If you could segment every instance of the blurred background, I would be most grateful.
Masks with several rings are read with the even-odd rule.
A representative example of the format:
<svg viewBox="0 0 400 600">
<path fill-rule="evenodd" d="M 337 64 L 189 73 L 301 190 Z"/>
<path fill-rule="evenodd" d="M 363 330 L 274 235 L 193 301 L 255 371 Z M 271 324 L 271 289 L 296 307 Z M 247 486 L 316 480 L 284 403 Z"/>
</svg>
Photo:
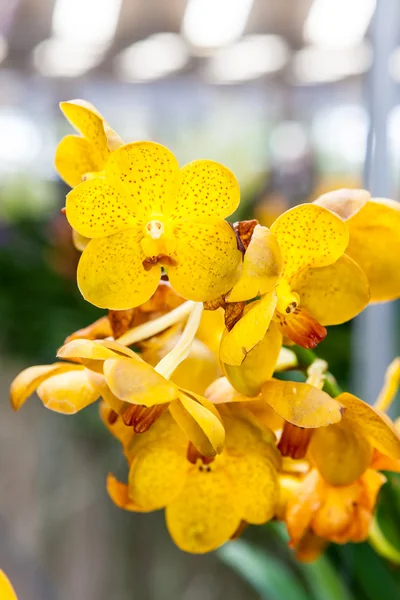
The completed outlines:
<svg viewBox="0 0 400 600">
<path fill-rule="evenodd" d="M 232 168 L 241 183 L 242 203 L 238 219 L 254 216 L 267 226 L 285 209 L 335 188 L 367 186 L 377 196 L 398 198 L 400 149 L 400 2 L 391 0 L 0 0 L 0 349 L 1 355 L 0 460 L 0 564 L 13 580 L 21 600 L 169 600 L 235 600 L 280 597 L 317 600 L 400 597 L 399 574 L 364 545 L 332 550 L 317 568 L 296 566 L 282 544 L 280 531 L 274 527 L 250 529 L 246 535 L 254 546 L 232 545 L 225 554 L 193 557 L 177 550 L 166 533 L 162 514 L 138 515 L 121 512 L 111 504 L 104 489 L 107 471 L 124 473 L 124 462 L 117 446 L 102 428 L 95 405 L 71 419 L 46 411 L 35 398 L 16 416 L 8 405 L 8 387 L 14 375 L 26 365 L 52 362 L 66 335 L 96 319 L 103 313 L 85 303 L 76 289 L 75 272 L 79 255 L 72 246 L 70 231 L 61 212 L 68 189 L 54 171 L 53 158 L 58 141 L 71 130 L 57 106 L 60 101 L 81 97 L 93 103 L 125 141 L 151 139 L 167 145 L 183 164 L 197 158 L 212 158 Z M 353 324 L 334 328 L 319 349 L 342 384 L 371 402 L 377 394 L 386 365 L 400 349 L 396 305 L 371 307 Z M 246 567 L 253 551 L 258 555 L 250 587 Z M 391 504 L 400 515 L 400 501 L 392 498 Z"/>
</svg>

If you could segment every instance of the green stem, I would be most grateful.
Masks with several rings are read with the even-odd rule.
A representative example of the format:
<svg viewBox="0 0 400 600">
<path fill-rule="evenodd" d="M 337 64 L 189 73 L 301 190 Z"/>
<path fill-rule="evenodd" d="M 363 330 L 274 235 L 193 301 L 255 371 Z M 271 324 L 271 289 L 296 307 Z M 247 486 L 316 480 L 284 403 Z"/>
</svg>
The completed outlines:
<svg viewBox="0 0 400 600">
<path fill-rule="evenodd" d="M 307 369 L 318 357 L 315 352 L 295 345 L 291 349 L 295 354 L 298 360 L 300 369 Z M 342 393 L 342 391 L 335 378 L 330 372 L 327 372 L 325 383 L 323 388 L 327 393 L 333 397 L 335 397 Z"/>
</svg>

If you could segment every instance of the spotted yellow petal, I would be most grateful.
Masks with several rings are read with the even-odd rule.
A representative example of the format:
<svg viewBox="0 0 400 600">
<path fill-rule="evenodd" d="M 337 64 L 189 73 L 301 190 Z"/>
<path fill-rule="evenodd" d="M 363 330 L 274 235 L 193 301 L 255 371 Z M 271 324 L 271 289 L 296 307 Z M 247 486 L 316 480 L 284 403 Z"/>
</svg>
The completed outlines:
<svg viewBox="0 0 400 600">
<path fill-rule="evenodd" d="M 168 268 L 168 273 L 171 285 L 177 292 L 187 299 L 198 301 L 207 301 L 212 300 L 226 293 L 233 285 L 237 277 L 237 272 L 241 259 L 241 254 L 238 250 L 235 233 L 227 222 L 219 220 L 202 223 L 189 221 L 185 222 L 178 222 L 174 229 L 174 246 L 170 254 L 176 265 Z"/>
<path fill-rule="evenodd" d="M 165 147 L 153 142 L 141 141 L 124 145 L 112 153 L 107 164 L 107 179 L 131 200 L 135 205 L 136 214 L 143 216 L 150 216 L 153 212 L 156 216 L 164 212 L 165 206 L 176 194 L 181 176 L 178 162 L 172 153 Z"/>
<path fill-rule="evenodd" d="M 169 408 L 170 412 L 175 420 L 185 433 L 187 437 L 194 445 L 201 454 L 205 456 L 213 456 L 222 451 L 225 438 L 225 430 L 216 412 L 216 410 L 210 403 L 207 407 L 195 400 L 197 396 L 189 397 L 189 395 L 181 392 L 177 401 L 171 403 Z M 204 399 L 204 403 L 209 402 Z"/>
<path fill-rule="evenodd" d="M 173 219 L 184 219 L 205 221 L 208 217 L 213 218 L 219 217 L 223 218 L 228 216 L 236 210 L 240 200 L 240 188 L 235 176 L 229 169 L 216 162 L 208 160 L 197 160 L 188 164 L 181 169 L 181 181 L 177 195 L 166 204 L 166 214 Z"/>
<path fill-rule="evenodd" d="M 146 510 L 156 510 L 164 507 L 176 498 L 185 483 L 188 469 L 191 466 L 186 457 L 186 452 L 179 447 L 172 443 L 168 445 L 162 440 L 144 446 L 134 458 L 129 473 L 129 495 L 134 502 Z"/>
<path fill-rule="evenodd" d="M 173 540 L 180 549 L 192 553 L 205 553 L 216 549 L 228 540 L 237 529 L 240 523 L 240 514 L 234 509 L 232 496 L 233 490 L 230 479 L 221 468 L 211 466 L 209 471 L 199 466 L 192 466 L 183 489 L 179 495 L 166 509 L 166 520 L 168 529 Z"/>
<path fill-rule="evenodd" d="M 146 510 L 140 507 L 132 501 L 129 495 L 129 489 L 127 485 L 117 480 L 114 475 L 110 473 L 107 478 L 106 487 L 108 493 L 111 499 L 115 505 L 122 509 L 134 512 L 146 512 Z"/>
<path fill-rule="evenodd" d="M 101 376 L 86 369 L 77 367 L 75 370 L 63 373 L 56 374 L 42 382 L 37 389 L 37 394 L 46 408 L 64 414 L 74 414 L 97 400 L 100 396 L 103 382 Z"/>
<path fill-rule="evenodd" d="M 178 387 L 160 375 L 152 367 L 137 356 L 134 358 L 112 358 L 105 361 L 103 367 L 105 379 L 112 392 L 118 398 L 126 402 L 148 406 L 169 402 L 178 398 Z"/>
<path fill-rule="evenodd" d="M 261 341 L 257 343 L 254 347 L 246 356 L 241 365 L 229 365 L 222 362 L 222 368 L 225 375 L 234 388 L 243 395 L 253 397 L 259 394 L 264 383 L 272 377 L 276 366 L 282 345 L 282 335 L 277 324 L 272 322 L 267 332 Z"/>
<path fill-rule="evenodd" d="M 348 255 L 343 255 L 334 263 L 325 267 L 313 268 L 306 268 L 296 274 L 291 282 L 291 290 L 299 294 L 301 306 L 309 311 L 312 316 L 322 325 L 334 325 L 343 323 L 353 318 L 367 306 L 370 296 L 368 280 L 362 269 Z"/>
<path fill-rule="evenodd" d="M 101 171 L 104 166 L 98 155 L 92 152 L 92 148 L 90 142 L 84 138 L 73 135 L 68 135 L 61 140 L 57 147 L 55 157 L 55 166 L 59 174 L 62 178 L 69 186 L 74 187 L 78 185 L 82 182 L 82 177 L 87 173 Z"/>
<path fill-rule="evenodd" d="M 220 360 L 227 365 L 241 365 L 247 355 L 264 337 L 270 325 L 275 309 L 277 301 L 275 291 L 265 295 L 258 301 L 252 303 L 247 307 L 243 316 L 228 333 L 225 334 L 221 342 L 220 353 Z"/>
<path fill-rule="evenodd" d="M 77 273 L 79 289 L 86 300 L 99 307 L 117 310 L 127 309 L 138 306 L 148 300 L 155 291 L 159 282 L 162 268 L 156 264 L 149 272 L 144 269 L 142 263 L 145 257 L 141 249 L 134 231 L 128 230 L 102 239 L 91 240 L 81 256 Z"/>
<path fill-rule="evenodd" d="M 0 596 L 1 600 L 18 600 L 14 589 L 11 583 L 5 573 L 0 569 Z"/>
<path fill-rule="evenodd" d="M 55 364 L 29 367 L 18 374 L 11 384 L 10 393 L 11 403 L 14 410 L 18 410 L 33 393 L 41 383 L 50 377 L 56 374 L 63 373 L 77 369 L 77 365 L 66 363 L 53 363 Z"/>
<path fill-rule="evenodd" d="M 97 161 L 102 161 L 104 166 L 108 156 L 107 139 L 103 124 L 103 120 L 100 114 L 95 110 L 93 106 L 86 104 L 81 101 L 72 100 L 67 102 L 61 102 L 60 107 L 65 116 L 74 128 L 85 138 L 89 141 L 92 146 Z"/>
<path fill-rule="evenodd" d="M 315 204 L 302 204 L 287 211 L 277 219 L 271 227 L 271 231 L 278 239 L 284 263 L 283 277 L 289 281 L 297 272 L 306 267 L 322 267 L 332 264 L 345 252 L 348 242 L 349 236 L 346 225 L 343 220 L 330 211 Z"/>
<path fill-rule="evenodd" d="M 273 289 L 278 281 L 282 272 L 283 264 L 279 245 L 276 237 L 268 228 L 257 225 L 254 229 L 250 243 L 245 253 L 240 278 L 226 298 L 228 302 L 233 302 L 249 300 L 259 295 L 263 295 Z"/>
<path fill-rule="evenodd" d="M 71 191 L 66 197 L 66 215 L 71 227 L 83 236 L 90 238 L 101 238 L 130 228 L 135 225 L 135 202 L 113 186 L 103 176 L 85 181 Z"/>
<path fill-rule="evenodd" d="M 277 472 L 274 464 L 263 455 L 252 452 L 245 452 L 240 456 L 230 456 L 226 463 L 226 471 L 231 476 L 233 484 L 233 502 L 242 519 L 253 524 L 261 524 L 271 519 L 274 515 L 278 501 L 279 489 Z"/>
<path fill-rule="evenodd" d="M 345 408 L 344 417 L 354 428 L 361 431 L 372 445 L 383 454 L 395 459 L 400 459 L 400 436 L 390 419 L 384 414 L 375 409 L 352 394 L 346 393 L 342 393 L 337 397 L 337 401 Z"/>
<path fill-rule="evenodd" d="M 368 191 L 360 189 L 340 189 L 325 193 L 316 199 L 314 203 L 327 209 L 335 213 L 344 220 L 348 219 L 358 212 L 370 199 L 370 194 Z"/>
<path fill-rule="evenodd" d="M 346 252 L 364 271 L 369 281 L 371 292 L 371 301 L 376 302 L 393 300 L 400 296 L 400 234 L 400 203 L 392 200 L 375 198 L 370 201 L 356 214 L 347 221 L 350 235 L 349 245 Z"/>
<path fill-rule="evenodd" d="M 302 383 L 289 381 L 281 381 L 272 379 L 264 384 L 262 390 L 262 394 L 264 399 L 277 413 L 287 421 L 299 427 L 310 428 L 326 426 L 340 421 L 341 417 L 341 405 L 326 393 L 319 389 L 306 383 Z"/>
</svg>

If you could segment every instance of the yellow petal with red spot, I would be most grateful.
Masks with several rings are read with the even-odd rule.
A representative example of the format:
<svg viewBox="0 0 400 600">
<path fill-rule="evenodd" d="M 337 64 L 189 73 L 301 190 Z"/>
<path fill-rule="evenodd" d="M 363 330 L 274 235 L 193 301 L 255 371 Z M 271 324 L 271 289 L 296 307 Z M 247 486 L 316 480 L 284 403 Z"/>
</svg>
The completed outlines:
<svg viewBox="0 0 400 600">
<path fill-rule="evenodd" d="M 264 383 L 272 377 L 275 369 L 282 345 L 282 335 L 277 324 L 272 322 L 267 332 L 263 338 L 246 356 L 241 365 L 229 365 L 221 362 L 222 369 L 225 375 L 235 389 L 245 396 L 255 396 L 259 394 Z"/>
<path fill-rule="evenodd" d="M 128 309 L 139 305 L 148 300 L 155 291 L 159 282 L 161 274 L 161 267 L 156 265 L 149 271 L 145 271 L 142 264 L 145 257 L 138 243 L 136 231 L 129 230 L 101 239 L 91 240 L 82 255 L 78 267 L 77 275 L 79 288 L 84 298 L 96 306 L 116 310 Z"/>
<path fill-rule="evenodd" d="M 333 264 L 325 267 L 313 268 L 306 268 L 296 274 L 291 282 L 291 289 L 299 295 L 301 306 L 307 310 L 322 325 L 335 325 L 343 323 L 353 318 L 367 306 L 370 296 L 368 279 L 362 269 L 348 255 L 343 255 Z"/>
<path fill-rule="evenodd" d="M 323 427 L 340 421 L 341 417 L 341 405 L 326 393 L 319 389 L 306 383 L 293 382 L 287 381 L 273 380 L 267 381 L 263 386 L 262 391 L 263 399 L 282 417 L 287 421 L 299 427 L 308 428 Z"/>
<path fill-rule="evenodd" d="M 284 262 L 283 277 L 289 281 L 298 271 L 306 267 L 322 267 L 334 263 L 345 251 L 348 244 L 349 236 L 346 225 L 339 217 L 330 211 L 314 204 L 303 204 L 288 210 L 275 221 L 271 228 L 278 240 Z"/>
<path fill-rule="evenodd" d="M 1 600 L 18 600 L 14 589 L 11 583 L 3 571 L 0 568 L 0 596 Z"/>
<path fill-rule="evenodd" d="M 264 337 L 270 325 L 275 309 L 277 301 L 275 291 L 265 295 L 258 301 L 254 302 L 247 306 L 243 316 L 234 326 L 231 331 L 225 334 L 222 340 L 220 350 L 220 360 L 228 365 L 241 365 L 247 355 Z"/>
<path fill-rule="evenodd" d="M 374 447 L 384 454 L 395 459 L 400 459 L 400 435 L 396 430 L 392 422 L 385 414 L 378 411 L 352 394 L 346 393 L 342 393 L 337 398 L 337 402 L 341 404 L 345 408 L 344 417 L 349 424 L 362 432 L 371 444 Z"/>
<path fill-rule="evenodd" d="M 227 301 L 232 302 L 249 300 L 259 295 L 263 295 L 272 290 L 278 281 L 282 273 L 283 265 L 280 249 L 276 236 L 267 228 L 257 225 L 254 229 L 250 243 L 245 253 L 240 278 L 226 298 Z"/>
<path fill-rule="evenodd" d="M 346 253 L 358 263 L 365 273 L 369 281 L 371 292 L 371 301 L 376 302 L 393 300 L 400 296 L 400 270 L 399 266 L 400 248 L 400 203 L 391 200 L 375 198 L 366 203 L 360 211 L 347 221 L 350 235 L 350 240 Z"/>
<path fill-rule="evenodd" d="M 114 475 L 110 473 L 107 478 L 106 487 L 108 493 L 111 499 L 115 505 L 122 509 L 134 512 L 147 512 L 146 509 L 143 509 L 133 502 L 129 496 L 129 490 L 127 485 L 117 480 Z"/>
<path fill-rule="evenodd" d="M 370 199 L 370 194 L 368 191 L 360 189 L 339 189 L 324 194 L 317 198 L 314 203 L 327 209 L 335 213 L 344 220 L 347 220 L 357 213 Z"/>
<path fill-rule="evenodd" d="M 37 389 L 37 394 L 46 408 L 64 414 L 74 414 L 94 402 L 100 397 L 103 381 L 101 376 L 77 365 L 76 369 L 69 372 L 56 374 L 41 383 Z"/>
<path fill-rule="evenodd" d="M 211 465 L 211 471 L 203 470 L 201 466 L 193 466 L 188 474 L 184 488 L 179 495 L 166 509 L 166 520 L 168 529 L 173 540 L 181 550 L 192 553 L 204 553 L 214 550 L 230 539 L 237 529 L 241 521 L 240 516 L 233 505 L 232 494 L 233 490 L 230 479 L 223 470 Z"/>
<path fill-rule="evenodd" d="M 185 433 L 188 438 L 202 455 L 207 456 L 214 456 L 222 451 L 225 438 L 225 430 L 219 418 L 216 414 L 216 409 L 211 404 L 207 408 L 192 398 L 186 394 L 181 392 L 177 401 L 171 403 L 169 407 L 170 412 L 175 420 Z M 204 403 L 207 402 L 204 398 Z"/>
<path fill-rule="evenodd" d="M 112 358 L 105 361 L 103 367 L 105 379 L 110 389 L 120 400 L 135 404 L 141 404 L 147 406 L 152 406 L 175 400 L 179 394 L 177 386 L 160 375 L 152 367 L 137 356 L 134 358 Z"/>
<path fill-rule="evenodd" d="M 274 515 L 278 501 L 279 493 L 279 488 L 277 472 L 273 463 L 264 455 L 251 452 L 246 452 L 239 456 L 230 456 L 226 463 L 226 472 L 231 476 L 233 484 L 233 489 L 232 500 L 242 519 L 249 523 L 256 524 L 261 524 L 271 519 Z"/>
<path fill-rule="evenodd" d="M 90 238 L 101 238 L 127 229 L 135 225 L 135 201 L 113 186 L 103 176 L 85 181 L 69 192 L 66 199 L 66 215 L 71 227 L 83 236 Z"/>
<path fill-rule="evenodd" d="M 176 194 L 181 177 L 178 162 L 172 153 L 165 147 L 153 142 L 141 141 L 124 145 L 112 153 L 107 164 L 107 180 L 130 199 L 135 206 L 136 214 L 142 217 L 164 212 L 165 207 Z"/>
<path fill-rule="evenodd" d="M 78 100 L 74 100 L 67 102 L 60 102 L 60 108 L 72 126 L 86 138 L 91 144 L 93 148 L 93 152 L 97 161 L 102 161 L 104 166 L 108 156 L 107 139 L 103 124 L 103 119 L 93 106 L 82 101 Z"/>
<path fill-rule="evenodd" d="M 62 178 L 69 186 L 74 187 L 78 185 L 82 182 L 82 177 L 87 173 L 99 171 L 103 169 L 104 165 L 97 155 L 92 152 L 92 147 L 89 141 L 76 135 L 70 135 L 63 138 L 57 147 L 55 157 L 55 166 L 59 174 Z"/>
<path fill-rule="evenodd" d="M 224 294 L 234 285 L 238 275 L 237 271 L 241 260 L 241 254 L 237 248 L 236 236 L 232 228 L 227 222 L 220 220 L 211 220 L 203 223 L 190 221 L 178 222 L 174 228 L 174 242 L 169 254 L 177 266 L 168 267 L 168 273 L 170 282 L 175 291 L 187 299 L 198 301 L 207 301 L 215 299 Z"/>
<path fill-rule="evenodd" d="M 226 217 L 233 213 L 239 204 L 240 198 L 240 189 L 237 179 L 229 169 L 216 162 L 208 160 L 197 160 L 188 164 L 181 169 L 181 181 L 177 195 L 166 204 L 166 214 L 175 220 L 184 219 L 205 221 L 207 218 Z"/>
<path fill-rule="evenodd" d="M 19 373 L 17 377 L 12 382 L 10 390 L 11 403 L 14 410 L 18 410 L 33 393 L 41 383 L 50 377 L 56 374 L 71 371 L 79 368 L 77 365 L 65 363 L 56 363 L 49 365 L 34 366 L 26 369 Z"/>
<path fill-rule="evenodd" d="M 164 507 L 173 501 L 180 492 L 186 480 L 187 472 L 191 465 L 187 460 L 185 452 L 181 451 L 180 446 L 175 447 L 174 443 L 167 444 L 163 439 L 147 445 L 140 450 L 134 458 L 129 473 L 129 495 L 136 504 L 147 510 L 156 510 Z"/>
</svg>

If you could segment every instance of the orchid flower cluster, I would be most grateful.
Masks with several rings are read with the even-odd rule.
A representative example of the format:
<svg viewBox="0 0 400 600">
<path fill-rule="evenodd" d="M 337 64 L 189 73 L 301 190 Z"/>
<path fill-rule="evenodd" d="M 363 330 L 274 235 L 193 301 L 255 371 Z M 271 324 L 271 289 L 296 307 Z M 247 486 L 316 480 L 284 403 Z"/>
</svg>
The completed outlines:
<svg viewBox="0 0 400 600">
<path fill-rule="evenodd" d="M 392 199 L 371 198 L 366 190 L 338 190 L 284 212 L 269 229 L 252 220 L 231 224 L 226 220 L 239 206 L 240 190 L 233 172 L 211 160 L 197 160 L 181 168 L 173 154 L 162 145 L 147 140 L 125 144 L 92 105 L 78 100 L 61 103 L 61 110 L 79 134 L 66 136 L 57 147 L 55 162 L 59 174 L 72 189 L 67 196 L 65 212 L 77 248 L 82 252 L 77 272 L 78 286 L 85 300 L 108 311 L 101 319 L 70 336 L 58 352 L 59 363 L 27 368 L 16 377 L 11 388 L 12 405 L 17 411 L 35 390 L 46 408 L 71 415 L 100 399 L 100 415 L 106 427 L 121 445 L 129 470 L 127 484 L 108 474 L 107 491 L 116 506 L 132 512 L 150 512 L 164 508 L 169 534 L 180 549 L 192 553 L 207 553 L 239 535 L 248 524 L 261 525 L 276 518 L 286 524 L 292 547 L 300 560 L 314 560 L 329 542 L 341 544 L 366 540 L 373 519 L 378 493 L 385 481 L 382 470 L 400 471 L 400 427 L 385 415 L 400 380 L 400 359 L 391 364 L 375 407 L 338 388 L 326 362 L 311 353 L 327 334 L 326 327 L 350 321 L 371 302 L 390 301 L 400 297 L 400 208 Z M 290 381 L 292 370 L 303 371 L 305 381 Z"/>
</svg>

